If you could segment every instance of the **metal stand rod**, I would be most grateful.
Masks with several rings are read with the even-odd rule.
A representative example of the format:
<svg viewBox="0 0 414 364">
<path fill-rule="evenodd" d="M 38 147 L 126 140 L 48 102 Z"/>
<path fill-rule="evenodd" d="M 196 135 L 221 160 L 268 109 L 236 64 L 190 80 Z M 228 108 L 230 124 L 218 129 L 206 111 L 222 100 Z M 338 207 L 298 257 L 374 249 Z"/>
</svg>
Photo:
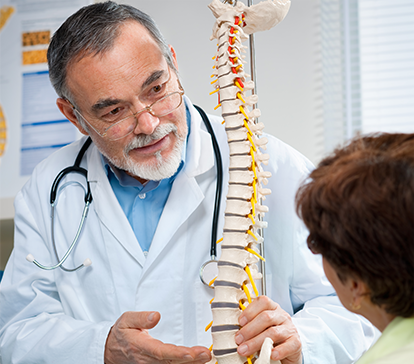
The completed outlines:
<svg viewBox="0 0 414 364">
<path fill-rule="evenodd" d="M 256 68 L 255 51 L 254 34 L 250 34 L 249 37 L 250 61 L 251 79 L 254 83 L 254 87 L 251 94 L 257 94 Z M 266 295 L 266 283 L 265 262 L 262 260 L 260 260 L 260 269 L 262 274 L 261 287 L 261 291 L 262 295 Z M 263 238 L 262 242 L 260 246 L 260 253 L 263 258 L 265 258 L 264 234 L 262 227 L 258 232 L 261 237 Z M 246 5 L 250 6 L 253 4 L 252 0 L 248 0 Z M 259 108 L 258 107 L 257 103 L 253 105 L 253 109 Z M 258 118 L 256 118 L 254 123 L 258 123 Z M 262 199 L 259 200 L 260 204 L 262 204 Z M 262 217 L 259 217 L 260 222 L 262 219 Z"/>
<path fill-rule="evenodd" d="M 254 81 L 254 87 L 252 91 L 252 94 L 257 94 L 256 74 L 255 55 L 254 34 L 250 34 L 249 37 L 250 58 L 250 64 L 251 80 Z M 257 103 L 253 105 L 253 109 L 259 108 L 258 107 Z M 257 117 L 255 123 L 258 123 L 257 119 L 259 119 Z"/>
</svg>

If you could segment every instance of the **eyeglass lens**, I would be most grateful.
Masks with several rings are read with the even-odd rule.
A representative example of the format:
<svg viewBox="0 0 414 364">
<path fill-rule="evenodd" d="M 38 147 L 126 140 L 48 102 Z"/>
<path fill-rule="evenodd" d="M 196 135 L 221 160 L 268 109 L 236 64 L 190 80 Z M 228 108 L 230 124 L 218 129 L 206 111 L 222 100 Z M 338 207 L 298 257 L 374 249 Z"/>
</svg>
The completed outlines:
<svg viewBox="0 0 414 364">
<path fill-rule="evenodd" d="M 105 130 L 104 136 L 112 140 L 119 139 L 131 133 L 136 127 L 138 121 L 139 115 L 143 112 L 147 111 L 152 115 L 156 117 L 160 117 L 164 116 L 178 108 L 181 105 L 183 92 L 177 91 L 165 96 L 151 105 L 135 113 L 130 112 L 130 115 L 127 117 L 117 121 L 112 125 Z"/>
</svg>

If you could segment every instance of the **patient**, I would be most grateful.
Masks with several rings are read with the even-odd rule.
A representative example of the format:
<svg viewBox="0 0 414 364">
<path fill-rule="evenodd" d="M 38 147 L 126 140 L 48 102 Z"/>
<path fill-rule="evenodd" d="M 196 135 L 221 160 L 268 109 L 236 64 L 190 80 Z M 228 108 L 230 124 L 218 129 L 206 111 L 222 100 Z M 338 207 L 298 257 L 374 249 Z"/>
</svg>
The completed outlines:
<svg viewBox="0 0 414 364">
<path fill-rule="evenodd" d="M 359 360 L 356 364 L 391 364 L 414 363 L 414 134 L 378 134 L 356 139 L 323 160 L 297 192 L 296 201 L 297 211 L 309 230 L 308 245 L 312 252 L 322 255 L 324 270 L 343 305 L 349 310 L 365 317 L 382 332 L 382 336 Z"/>
</svg>

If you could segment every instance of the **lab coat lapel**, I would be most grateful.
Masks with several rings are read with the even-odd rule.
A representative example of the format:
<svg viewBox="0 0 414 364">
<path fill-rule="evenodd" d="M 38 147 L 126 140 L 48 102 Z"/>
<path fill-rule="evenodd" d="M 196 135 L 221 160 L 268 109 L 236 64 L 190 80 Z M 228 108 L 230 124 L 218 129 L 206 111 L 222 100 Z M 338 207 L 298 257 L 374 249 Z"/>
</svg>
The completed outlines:
<svg viewBox="0 0 414 364">
<path fill-rule="evenodd" d="M 102 166 L 101 157 L 96 147 L 94 147 L 88 159 L 88 179 L 90 183 L 93 199 L 93 203 L 95 206 L 95 210 L 102 224 L 107 228 L 107 232 L 103 231 L 103 234 L 106 240 L 116 239 L 138 262 L 142 266 L 144 265 L 145 257 L 132 229 L 111 187 L 108 179 Z"/>
<path fill-rule="evenodd" d="M 187 146 L 186 163 L 184 168 L 177 176 L 174 182 L 167 202 L 165 206 L 152 242 L 144 269 L 144 273 L 152 265 L 163 250 L 173 239 L 175 233 L 196 209 L 204 199 L 204 194 L 197 182 L 196 177 L 206 172 L 214 167 L 214 154 L 211 139 L 209 133 L 201 129 L 202 120 L 200 115 L 187 98 L 186 102 L 190 109 L 191 119 L 191 132 L 189 136 Z"/>
<path fill-rule="evenodd" d="M 144 268 L 144 273 L 156 259 L 163 250 L 170 242 L 173 239 L 176 232 L 189 217 L 204 199 L 204 195 L 194 178 L 183 174 L 179 175 L 173 185 L 168 199 L 168 203 L 165 206 L 162 214 L 155 234 L 148 254 L 146 264 Z"/>
</svg>

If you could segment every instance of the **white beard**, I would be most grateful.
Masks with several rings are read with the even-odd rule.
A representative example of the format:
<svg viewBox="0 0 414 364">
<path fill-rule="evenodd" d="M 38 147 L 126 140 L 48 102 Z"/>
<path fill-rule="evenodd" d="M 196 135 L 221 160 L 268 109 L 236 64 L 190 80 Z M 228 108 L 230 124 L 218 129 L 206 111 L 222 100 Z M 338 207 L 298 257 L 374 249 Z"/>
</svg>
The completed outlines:
<svg viewBox="0 0 414 364">
<path fill-rule="evenodd" d="M 134 176 L 147 180 L 154 180 L 156 181 L 171 177 L 175 174 L 181 162 L 181 157 L 182 149 L 186 136 L 187 132 L 183 133 L 184 135 L 178 133 L 177 125 L 171 123 L 159 125 L 151 135 L 139 135 L 128 144 L 124 149 L 124 159 L 111 159 L 106 156 L 114 166 L 127 172 Z M 128 153 L 133 149 L 145 146 L 155 140 L 158 140 L 172 132 L 176 135 L 177 140 L 170 154 L 165 158 L 162 156 L 160 151 L 155 152 L 156 163 L 147 164 L 143 163 L 138 163 L 132 160 Z"/>
</svg>

